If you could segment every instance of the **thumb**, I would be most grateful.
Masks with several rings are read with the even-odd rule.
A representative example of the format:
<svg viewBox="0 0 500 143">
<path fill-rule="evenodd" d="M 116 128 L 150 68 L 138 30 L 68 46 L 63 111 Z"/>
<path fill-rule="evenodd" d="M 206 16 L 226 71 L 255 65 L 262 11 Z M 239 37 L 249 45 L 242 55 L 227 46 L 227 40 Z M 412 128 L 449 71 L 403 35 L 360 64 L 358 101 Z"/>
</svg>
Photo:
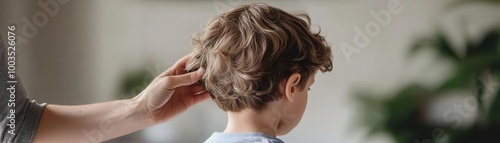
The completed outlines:
<svg viewBox="0 0 500 143">
<path fill-rule="evenodd" d="M 174 89 L 181 86 L 185 86 L 193 84 L 200 80 L 202 78 L 205 71 L 205 69 L 201 67 L 197 70 L 197 71 L 184 74 L 181 75 L 169 76 L 166 77 L 167 83 L 166 88 L 169 89 Z"/>
</svg>

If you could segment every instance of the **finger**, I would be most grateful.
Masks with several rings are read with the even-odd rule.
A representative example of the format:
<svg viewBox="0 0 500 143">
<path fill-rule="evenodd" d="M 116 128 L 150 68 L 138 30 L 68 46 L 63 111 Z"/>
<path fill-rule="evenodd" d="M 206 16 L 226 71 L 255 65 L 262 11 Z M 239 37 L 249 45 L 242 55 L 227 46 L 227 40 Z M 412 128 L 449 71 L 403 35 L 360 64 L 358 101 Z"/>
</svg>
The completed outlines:
<svg viewBox="0 0 500 143">
<path fill-rule="evenodd" d="M 192 93 L 200 93 L 206 91 L 206 90 L 205 86 L 201 85 L 192 85 L 191 87 Z"/>
<path fill-rule="evenodd" d="M 173 67 L 174 67 L 174 71 L 175 71 L 174 75 L 183 74 L 187 72 L 185 71 L 187 62 L 194 56 L 192 55 L 194 54 L 190 53 L 189 54 L 185 56 L 175 63 Z"/>
<path fill-rule="evenodd" d="M 169 89 L 174 89 L 178 87 L 183 86 L 191 85 L 195 83 L 200 80 L 203 76 L 205 70 L 203 69 L 205 68 L 201 68 L 194 72 L 193 72 L 181 75 L 169 76 L 165 77 L 166 79 L 166 88 Z"/>
<path fill-rule="evenodd" d="M 204 101 L 210 98 L 210 94 L 208 92 L 204 92 L 204 93 L 199 94 L 194 97 L 194 104 L 196 104 L 200 102 Z"/>
<path fill-rule="evenodd" d="M 189 54 L 180 59 L 175 63 L 174 64 L 173 66 L 166 71 L 161 74 L 160 76 L 166 76 L 180 74 L 183 74 L 178 72 L 179 69 L 184 70 L 186 66 L 186 63 L 192 58 L 193 54 L 191 53 L 189 53 Z"/>
</svg>

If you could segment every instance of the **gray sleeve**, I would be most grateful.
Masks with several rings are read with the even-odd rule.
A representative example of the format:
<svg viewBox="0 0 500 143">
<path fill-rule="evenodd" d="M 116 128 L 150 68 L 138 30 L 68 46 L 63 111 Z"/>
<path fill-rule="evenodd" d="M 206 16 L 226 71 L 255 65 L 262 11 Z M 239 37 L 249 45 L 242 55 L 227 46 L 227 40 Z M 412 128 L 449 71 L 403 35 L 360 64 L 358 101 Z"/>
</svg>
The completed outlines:
<svg viewBox="0 0 500 143">
<path fill-rule="evenodd" d="M 3 34 L 8 34 L 0 32 L 0 76 L 0 94 L 0 141 L 3 143 L 25 143 L 32 142 L 36 132 L 45 104 L 39 104 L 34 101 L 30 101 L 27 96 L 27 93 L 23 86 L 19 77 L 14 73 L 12 79 L 8 71 L 8 54 L 11 55 L 12 50 L 8 50 L 6 44 L 9 43 L 4 41 Z"/>
</svg>

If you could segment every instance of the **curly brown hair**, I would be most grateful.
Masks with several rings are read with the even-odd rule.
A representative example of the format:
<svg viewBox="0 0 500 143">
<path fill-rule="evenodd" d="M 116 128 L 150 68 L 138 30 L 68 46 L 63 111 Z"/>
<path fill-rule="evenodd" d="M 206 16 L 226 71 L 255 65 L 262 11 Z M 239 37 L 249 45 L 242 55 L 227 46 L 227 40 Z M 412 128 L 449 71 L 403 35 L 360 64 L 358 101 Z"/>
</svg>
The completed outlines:
<svg viewBox="0 0 500 143">
<path fill-rule="evenodd" d="M 280 83 L 294 73 L 299 73 L 302 77 L 299 82 L 299 90 L 304 90 L 308 77 L 318 70 L 324 72 L 331 71 L 333 67 L 331 50 L 324 37 L 318 33 L 310 32 L 310 17 L 305 14 L 294 16 L 280 9 L 261 3 L 240 6 L 216 17 L 209 22 L 203 32 L 197 36 L 193 36 L 194 56 L 188 63 L 186 70 L 193 71 L 201 67 L 206 69 L 202 82 L 213 99 L 222 110 L 237 112 L 246 108 L 257 110 L 262 110 L 268 102 L 278 100 L 282 95 L 279 90 Z"/>
</svg>

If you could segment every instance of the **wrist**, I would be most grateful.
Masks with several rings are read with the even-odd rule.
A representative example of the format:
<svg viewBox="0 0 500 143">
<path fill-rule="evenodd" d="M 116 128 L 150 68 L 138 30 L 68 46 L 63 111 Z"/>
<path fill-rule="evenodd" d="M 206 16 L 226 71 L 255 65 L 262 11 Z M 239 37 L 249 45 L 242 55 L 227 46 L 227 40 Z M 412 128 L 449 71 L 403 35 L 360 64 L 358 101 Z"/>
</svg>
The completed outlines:
<svg viewBox="0 0 500 143">
<path fill-rule="evenodd" d="M 129 106 L 131 110 L 131 114 L 130 117 L 137 121 L 141 126 L 148 127 L 154 125 L 155 125 L 151 117 L 152 117 L 151 113 L 148 109 L 146 104 L 143 100 L 145 99 L 139 97 L 141 97 L 140 93 L 139 95 L 134 98 L 130 99 L 129 99 L 126 101 Z"/>
</svg>

